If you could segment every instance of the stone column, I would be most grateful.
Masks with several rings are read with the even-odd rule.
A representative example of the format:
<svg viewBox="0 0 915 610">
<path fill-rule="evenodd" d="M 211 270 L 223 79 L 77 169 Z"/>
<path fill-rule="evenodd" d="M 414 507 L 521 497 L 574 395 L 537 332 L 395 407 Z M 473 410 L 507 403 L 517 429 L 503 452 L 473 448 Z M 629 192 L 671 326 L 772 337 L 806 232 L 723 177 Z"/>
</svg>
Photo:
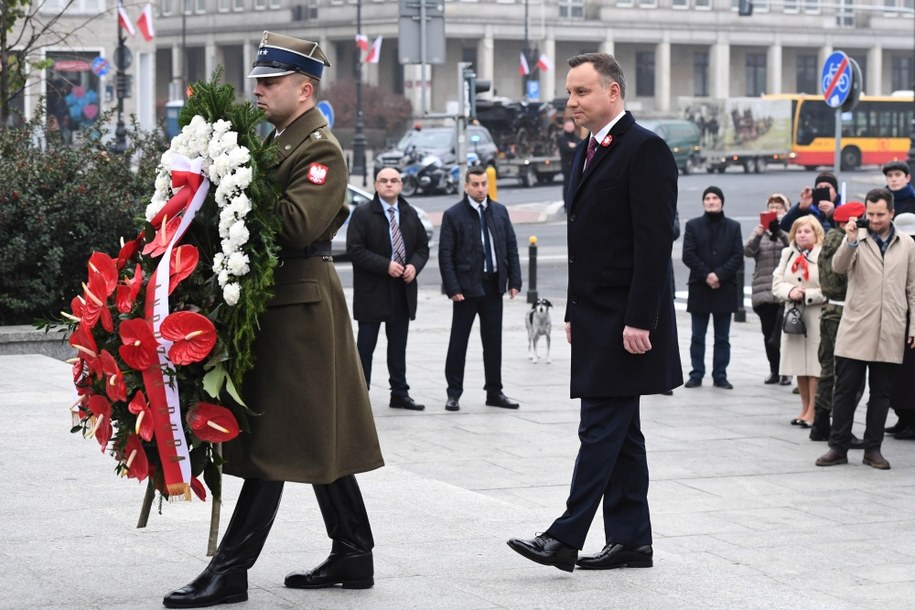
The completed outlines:
<svg viewBox="0 0 915 610">
<path fill-rule="evenodd" d="M 882 95 L 891 91 L 882 92 L 883 56 L 883 48 L 878 44 L 868 50 L 866 71 L 867 73 L 867 82 L 864 83 L 863 92 L 869 95 Z M 861 66 L 863 70 L 865 66 Z"/>
<path fill-rule="evenodd" d="M 558 97 L 556 68 L 557 64 L 555 37 L 553 29 L 549 27 L 543 44 L 542 53 L 546 55 L 553 64 L 553 68 L 548 71 L 540 71 L 541 101 L 549 101 Z"/>
<path fill-rule="evenodd" d="M 782 81 L 783 75 L 782 60 L 783 47 L 777 34 L 774 41 L 768 50 L 767 57 L 767 78 L 766 93 L 775 94 L 782 92 Z"/>
<path fill-rule="evenodd" d="M 834 50 L 831 43 L 829 43 L 820 48 L 818 54 L 818 68 L 821 70 L 825 63 L 827 58 L 832 54 Z M 822 82 L 818 82 L 818 93 L 823 93 L 825 92 L 822 87 Z M 818 81 L 822 79 L 818 79 Z"/>
<path fill-rule="evenodd" d="M 657 111 L 665 114 L 669 112 L 671 107 L 671 46 L 666 33 L 664 39 L 655 46 L 655 94 L 654 101 Z"/>
<path fill-rule="evenodd" d="M 719 42 L 711 46 L 710 51 L 711 92 L 713 98 L 726 98 L 730 97 L 730 47 L 729 42 Z"/>
<path fill-rule="evenodd" d="M 477 44 L 477 60 L 478 65 L 474 66 L 478 79 L 494 81 L 494 48 L 495 44 L 493 36 L 493 29 L 491 24 L 487 24 L 484 28 L 483 35 Z M 493 94 L 492 89 L 488 92 L 478 94 L 482 98 L 491 98 Z"/>
</svg>

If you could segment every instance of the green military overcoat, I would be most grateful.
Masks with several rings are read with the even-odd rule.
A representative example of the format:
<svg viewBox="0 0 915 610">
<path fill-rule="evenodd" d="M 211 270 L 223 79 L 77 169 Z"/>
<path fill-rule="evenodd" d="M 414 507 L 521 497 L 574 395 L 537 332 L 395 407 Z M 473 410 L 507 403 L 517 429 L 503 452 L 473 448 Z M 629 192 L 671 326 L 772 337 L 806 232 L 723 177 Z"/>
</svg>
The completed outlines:
<svg viewBox="0 0 915 610">
<path fill-rule="evenodd" d="M 327 484 L 343 476 L 373 470 L 384 465 L 342 286 L 330 259 L 319 257 L 282 258 L 276 273 L 275 296 L 259 320 L 260 327 L 255 344 L 256 367 L 245 377 L 243 396 L 248 407 L 262 415 L 249 418 L 251 431 L 224 445 L 225 473 L 240 477 Z M 322 115 L 313 107 L 274 138 L 279 152 L 269 174 L 283 193 L 276 210 L 283 223 L 277 238 L 280 248 L 302 250 L 315 241 L 329 240 L 348 217 L 345 191 L 349 176 L 340 146 Z"/>
</svg>

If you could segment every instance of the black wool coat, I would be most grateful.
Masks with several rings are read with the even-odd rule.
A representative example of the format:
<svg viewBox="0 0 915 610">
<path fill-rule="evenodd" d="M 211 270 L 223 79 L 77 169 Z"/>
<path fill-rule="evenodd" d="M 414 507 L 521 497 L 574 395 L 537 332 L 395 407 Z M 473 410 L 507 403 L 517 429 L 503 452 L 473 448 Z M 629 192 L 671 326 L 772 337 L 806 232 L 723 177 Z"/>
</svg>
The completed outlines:
<svg viewBox="0 0 915 610">
<path fill-rule="evenodd" d="M 743 268 L 743 247 L 739 222 L 723 216 L 723 212 L 717 220 L 711 220 L 707 214 L 690 220 L 686 223 L 682 255 L 682 261 L 689 268 L 687 312 L 700 314 L 719 313 L 729 313 L 737 311 L 739 298 L 743 298 L 742 287 L 737 285 L 737 272 Z M 717 275 L 721 285 L 716 289 L 712 289 L 706 282 L 707 275 L 712 272 Z"/>
<path fill-rule="evenodd" d="M 365 322 L 384 322 L 392 317 L 393 290 L 405 290 L 409 317 L 415 319 L 417 304 L 417 279 L 407 284 L 400 278 L 393 278 L 387 273 L 392 256 L 389 219 L 386 210 L 388 206 L 381 202 L 377 192 L 372 202 L 356 207 L 353 211 L 347 231 L 347 254 L 353 265 L 353 312 L 355 320 Z M 414 266 L 418 275 L 424 267 L 429 257 L 428 237 L 416 211 L 403 197 L 398 197 L 400 228 L 405 247 L 406 263 Z"/>
<path fill-rule="evenodd" d="M 612 128 L 606 146 L 600 145 L 586 171 L 582 171 L 587 145 L 579 146 L 573 164 L 568 222 L 568 294 L 565 320 L 571 323 L 572 338 L 571 397 L 612 397 L 662 393 L 683 383 L 673 302 L 670 259 L 676 207 L 678 171 L 668 145 L 654 133 L 638 126 L 628 111 Z M 623 346 L 623 331 L 626 326 L 649 330 L 652 349 L 641 356 L 628 353 Z"/>
<path fill-rule="evenodd" d="M 466 297 L 477 297 L 484 296 L 483 280 L 484 258 L 484 248 L 481 236 L 480 218 L 465 194 L 464 198 L 444 212 L 440 231 L 439 252 L 439 262 L 444 292 L 449 298 L 461 293 Z M 519 256 L 516 236 L 506 208 L 497 202 L 488 199 L 486 210 L 487 224 L 493 239 L 497 262 L 498 284 L 500 293 L 504 294 L 507 288 L 521 289 L 522 281 Z"/>
</svg>

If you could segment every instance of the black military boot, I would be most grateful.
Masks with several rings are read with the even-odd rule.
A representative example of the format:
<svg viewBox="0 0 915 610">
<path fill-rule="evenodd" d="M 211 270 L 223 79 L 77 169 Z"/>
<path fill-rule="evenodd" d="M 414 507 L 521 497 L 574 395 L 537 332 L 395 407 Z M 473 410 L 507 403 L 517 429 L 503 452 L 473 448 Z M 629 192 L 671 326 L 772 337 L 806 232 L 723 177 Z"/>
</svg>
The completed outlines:
<svg viewBox="0 0 915 610">
<path fill-rule="evenodd" d="M 354 476 L 350 475 L 337 480 L 328 485 L 313 485 L 329 536 L 333 541 L 330 556 L 314 569 L 304 572 L 292 572 L 285 577 L 285 586 L 291 588 L 308 589 L 325 588 L 339 585 L 347 589 L 365 589 L 374 586 L 374 574 L 372 550 L 374 543 L 369 521 L 358 485 Z"/>
<path fill-rule="evenodd" d="M 247 601 L 247 570 L 253 566 L 261 551 L 274 521 L 282 494 L 283 482 L 257 479 L 246 479 L 243 486 L 231 520 L 220 544 L 206 569 L 191 583 L 166 595 L 162 603 L 169 608 L 193 608 Z"/>
<path fill-rule="evenodd" d="M 831 425 L 830 420 L 831 412 L 824 409 L 815 409 L 815 413 L 814 420 L 811 426 L 809 437 L 811 441 L 827 441 L 831 433 Z"/>
</svg>

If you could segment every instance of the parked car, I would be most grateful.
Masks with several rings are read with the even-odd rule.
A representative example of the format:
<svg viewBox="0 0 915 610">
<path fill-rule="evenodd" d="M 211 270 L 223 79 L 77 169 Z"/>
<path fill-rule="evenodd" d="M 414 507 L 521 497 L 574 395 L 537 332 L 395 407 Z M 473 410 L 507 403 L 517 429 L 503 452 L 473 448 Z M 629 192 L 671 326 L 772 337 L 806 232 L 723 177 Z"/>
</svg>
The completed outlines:
<svg viewBox="0 0 915 610">
<path fill-rule="evenodd" d="M 424 127 L 419 129 L 412 129 L 405 134 L 394 148 L 376 155 L 374 165 L 375 173 L 384 167 L 393 167 L 402 170 L 410 157 L 417 153 L 436 155 L 447 167 L 455 162 L 456 135 L 454 127 Z M 467 129 L 467 152 L 477 154 L 481 163 L 485 166 L 490 165 L 495 166 L 499 151 L 491 134 L 487 128 L 477 125 L 470 125 Z"/>
<path fill-rule="evenodd" d="M 340 259 L 345 259 L 346 255 L 346 243 L 349 218 L 334 236 L 332 240 L 332 247 L 331 252 L 333 257 Z M 352 185 L 347 185 L 347 202 L 351 210 L 350 217 L 354 208 L 359 205 L 365 205 L 373 200 L 373 196 L 367 192 Z M 430 250 L 434 243 L 434 225 L 426 212 L 411 202 L 411 206 L 416 210 L 429 239 Z"/>
<path fill-rule="evenodd" d="M 702 155 L 700 143 L 700 133 L 698 127 L 689 121 L 681 120 L 648 120 L 639 122 L 640 125 L 654 132 L 663 138 L 673 153 L 678 168 L 686 175 L 696 170 L 702 163 Z"/>
</svg>

